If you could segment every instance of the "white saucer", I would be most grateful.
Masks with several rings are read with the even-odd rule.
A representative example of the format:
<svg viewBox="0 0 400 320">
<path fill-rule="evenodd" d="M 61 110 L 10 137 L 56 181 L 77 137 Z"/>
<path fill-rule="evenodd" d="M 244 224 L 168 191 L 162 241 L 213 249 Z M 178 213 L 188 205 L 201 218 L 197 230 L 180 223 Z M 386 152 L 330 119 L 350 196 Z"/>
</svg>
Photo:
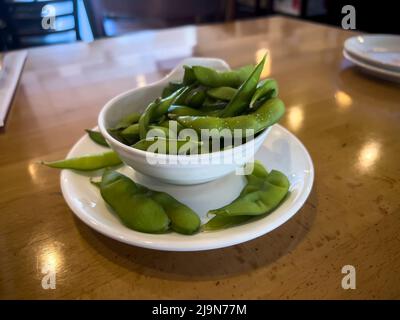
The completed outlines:
<svg viewBox="0 0 400 320">
<path fill-rule="evenodd" d="M 348 52 L 344 48 L 343 53 L 343 54 L 345 58 L 353 63 L 367 73 L 385 80 L 396 82 L 400 83 L 400 72 L 392 71 L 388 70 L 368 64 L 360 60 L 353 55 Z"/>
<path fill-rule="evenodd" d="M 244 242 L 265 234 L 281 225 L 295 214 L 302 206 L 306 200 L 311 190 L 314 177 L 314 171 L 312 161 L 305 147 L 296 137 L 280 125 L 274 125 L 268 137 L 256 155 L 256 159 L 261 161 L 268 170 L 275 169 L 282 171 L 289 177 L 291 183 L 290 194 L 282 205 L 269 215 L 256 221 L 224 230 L 208 232 L 201 232 L 192 236 L 181 235 L 173 232 L 156 235 L 137 232 L 129 229 L 123 225 L 102 199 L 97 188 L 90 183 L 89 177 L 97 177 L 101 175 L 101 171 L 90 174 L 83 174 L 68 170 L 63 170 L 61 174 L 61 187 L 64 198 L 76 216 L 89 226 L 107 236 L 125 243 L 141 247 L 170 251 L 194 251 L 221 248 Z M 234 173 L 214 181 L 198 185 L 188 186 L 182 186 L 166 184 L 141 174 L 126 166 L 117 170 L 132 178 L 133 180 L 150 188 L 167 192 L 189 206 L 199 214 L 203 223 L 210 219 L 206 215 L 208 210 L 218 208 L 232 201 L 238 195 L 245 184 L 245 178 Z M 88 136 L 84 136 L 75 145 L 69 153 L 68 157 L 105 151 L 107 148 L 99 146 L 90 140 Z"/>
<path fill-rule="evenodd" d="M 392 35 L 364 35 L 360 36 L 357 36 L 347 39 L 344 44 L 345 50 L 363 63 L 388 70 L 400 72 L 400 36 Z"/>
</svg>

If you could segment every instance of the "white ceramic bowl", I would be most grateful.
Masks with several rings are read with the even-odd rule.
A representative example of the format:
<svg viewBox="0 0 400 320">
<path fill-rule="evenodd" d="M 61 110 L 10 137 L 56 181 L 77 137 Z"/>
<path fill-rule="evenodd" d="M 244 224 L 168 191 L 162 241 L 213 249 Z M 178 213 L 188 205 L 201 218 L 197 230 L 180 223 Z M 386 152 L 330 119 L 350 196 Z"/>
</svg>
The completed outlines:
<svg viewBox="0 0 400 320">
<path fill-rule="evenodd" d="M 230 69 L 227 63 L 223 60 L 211 58 L 188 58 L 181 62 L 174 70 L 161 80 L 147 86 L 133 89 L 119 95 L 107 102 L 101 111 L 98 118 L 99 129 L 111 147 L 127 165 L 144 174 L 151 176 L 168 183 L 183 185 L 188 185 L 208 182 L 227 175 L 253 159 L 254 155 L 262 145 L 269 132 L 270 128 L 263 131 L 253 140 L 229 150 L 198 155 L 173 155 L 157 154 L 132 148 L 116 140 L 108 133 L 107 129 L 114 127 L 122 117 L 135 111 L 142 112 L 150 102 L 160 96 L 163 88 L 171 81 L 180 81 L 183 76 L 183 65 L 200 65 L 210 67 L 222 71 Z M 234 161 L 228 161 L 233 157 Z"/>
</svg>

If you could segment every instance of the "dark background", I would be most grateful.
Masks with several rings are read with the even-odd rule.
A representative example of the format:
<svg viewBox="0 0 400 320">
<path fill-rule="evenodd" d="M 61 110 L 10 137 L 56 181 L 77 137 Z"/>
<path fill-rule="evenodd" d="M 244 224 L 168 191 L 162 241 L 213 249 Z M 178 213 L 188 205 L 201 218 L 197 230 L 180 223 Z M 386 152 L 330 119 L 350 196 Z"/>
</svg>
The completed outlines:
<svg viewBox="0 0 400 320">
<path fill-rule="evenodd" d="M 158 29 L 190 24 L 217 23 L 264 16 L 272 16 L 278 14 L 289 15 L 296 18 L 340 27 L 344 14 L 340 13 L 344 5 L 353 5 L 356 10 L 356 28 L 360 31 L 372 33 L 381 33 L 400 34 L 400 13 L 397 0 L 366 1 L 318 0 L 289 0 L 291 4 L 299 9 L 299 13 L 295 15 L 286 13 L 276 9 L 276 3 L 287 0 L 43 0 L 39 1 L 15 0 L 0 0 L 0 51 L 42 45 L 80 41 L 90 41 L 94 39 L 113 36 L 118 36 L 126 33 L 152 29 Z M 56 8 L 56 30 L 44 30 L 41 25 L 43 6 L 50 4 Z"/>
</svg>

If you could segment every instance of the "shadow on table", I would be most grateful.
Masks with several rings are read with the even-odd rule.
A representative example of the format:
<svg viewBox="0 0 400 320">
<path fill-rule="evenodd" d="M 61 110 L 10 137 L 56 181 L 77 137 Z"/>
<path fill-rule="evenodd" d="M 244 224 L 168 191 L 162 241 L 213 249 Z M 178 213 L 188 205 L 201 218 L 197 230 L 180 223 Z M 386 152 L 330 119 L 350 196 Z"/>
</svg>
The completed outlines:
<svg viewBox="0 0 400 320">
<path fill-rule="evenodd" d="M 305 205 L 294 217 L 278 228 L 263 236 L 239 245 L 221 249 L 195 252 L 170 252 L 145 249 L 128 245 L 106 237 L 89 228 L 79 220 L 75 219 L 78 230 L 84 239 L 97 251 L 106 258 L 128 270 L 148 276 L 164 279 L 185 281 L 216 280 L 231 277 L 238 274 L 244 274 L 266 266 L 278 260 L 292 251 L 304 239 L 314 220 L 317 212 L 317 186 L 315 185 Z"/>
</svg>

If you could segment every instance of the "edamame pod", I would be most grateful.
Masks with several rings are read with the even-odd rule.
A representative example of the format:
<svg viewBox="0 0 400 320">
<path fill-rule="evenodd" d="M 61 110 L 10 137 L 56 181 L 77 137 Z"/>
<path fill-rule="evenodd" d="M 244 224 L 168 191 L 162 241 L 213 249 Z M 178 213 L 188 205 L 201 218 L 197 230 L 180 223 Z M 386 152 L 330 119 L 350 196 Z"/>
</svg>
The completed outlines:
<svg viewBox="0 0 400 320">
<path fill-rule="evenodd" d="M 207 95 L 215 99 L 226 100 L 224 101 L 229 101 L 233 98 L 237 91 L 237 89 L 229 87 L 218 87 L 216 88 L 212 88 L 208 90 L 207 91 Z"/>
<path fill-rule="evenodd" d="M 99 169 L 118 165 L 122 163 L 118 155 L 114 151 L 110 151 L 104 153 L 84 156 L 62 160 L 50 162 L 43 162 L 41 163 L 49 167 L 63 169 L 71 169 L 83 171 L 90 171 Z"/>
<path fill-rule="evenodd" d="M 249 107 L 250 109 L 254 107 L 255 102 L 261 99 L 275 98 L 278 94 L 278 86 L 277 82 L 273 79 L 265 79 L 259 83 L 255 92 L 251 100 Z"/>
<path fill-rule="evenodd" d="M 194 89 L 191 91 L 190 91 L 185 99 L 185 105 L 192 107 L 196 108 L 201 107 L 206 98 L 206 94 L 204 88 L 200 88 L 202 87 Z"/>
<path fill-rule="evenodd" d="M 155 119 L 157 119 L 166 114 L 170 105 L 182 95 L 188 87 L 184 87 L 179 89 L 166 98 L 161 99 L 157 99 L 148 105 L 148 106 L 141 116 L 139 120 L 139 133 L 141 139 L 145 139 L 149 124 Z"/>
<path fill-rule="evenodd" d="M 272 98 L 263 103 L 259 108 L 248 114 L 234 117 L 223 118 L 208 116 L 181 116 L 176 119 L 182 126 L 194 129 L 200 133 L 202 129 L 216 129 L 220 131 L 224 129 L 228 129 L 232 130 L 241 128 L 243 137 L 249 133 L 245 130 L 253 130 L 254 135 L 255 134 L 261 131 L 279 121 L 279 119 L 283 116 L 285 109 L 283 102 L 277 98 Z"/>
<path fill-rule="evenodd" d="M 217 230 L 224 229 L 242 224 L 249 221 L 249 220 L 253 218 L 252 216 L 227 216 L 217 215 L 211 219 L 205 224 L 204 223 L 203 229 L 206 231 L 212 231 Z"/>
<path fill-rule="evenodd" d="M 171 229 L 179 233 L 188 235 L 193 234 L 199 230 L 200 224 L 200 220 L 198 216 L 192 209 L 185 205 L 181 203 L 173 197 L 166 193 L 162 192 L 152 192 L 151 198 L 163 207 L 163 208 L 171 221 Z"/>
<path fill-rule="evenodd" d="M 132 144 L 140 139 L 139 130 L 139 125 L 140 124 L 137 123 L 133 124 L 121 131 L 120 135 L 130 144 Z"/>
<path fill-rule="evenodd" d="M 246 66 L 242 68 L 236 70 L 221 72 L 215 70 L 207 67 L 201 66 L 193 66 L 192 68 L 195 76 L 198 82 L 205 86 L 210 87 L 220 87 L 224 86 L 237 88 L 246 80 L 253 70 L 253 66 Z"/>
<path fill-rule="evenodd" d="M 156 153 L 171 154 L 195 154 L 199 153 L 200 148 L 202 144 L 199 141 L 185 140 L 169 139 L 157 138 L 152 139 L 143 139 L 133 145 L 132 147 L 140 150 L 152 152 Z"/>
<path fill-rule="evenodd" d="M 189 85 L 195 82 L 196 80 L 196 78 L 193 70 L 192 67 L 185 65 L 183 66 L 184 70 L 183 83 L 183 85 Z"/>
<path fill-rule="evenodd" d="M 139 133 L 140 139 L 144 139 L 148 130 L 148 127 L 160 102 L 161 101 L 156 99 L 156 100 L 149 104 L 148 106 L 141 116 L 139 120 Z"/>
<path fill-rule="evenodd" d="M 166 120 L 162 122 L 158 125 L 169 129 L 170 129 L 174 132 L 180 133 L 178 132 L 181 130 L 185 128 L 181 125 L 175 120 Z"/>
<path fill-rule="evenodd" d="M 148 233 L 162 233 L 168 230 L 170 221 L 162 206 L 152 199 L 145 193 L 129 178 L 115 171 L 106 170 L 103 174 L 100 186 L 100 191 L 103 198 L 107 203 L 115 212 L 121 220 L 127 227 L 137 231 Z"/>
<path fill-rule="evenodd" d="M 222 115 L 224 117 L 228 117 L 235 116 L 240 114 L 247 108 L 252 97 L 256 90 L 258 82 L 265 63 L 266 57 L 265 55 L 260 62 L 254 69 L 247 79 L 239 88 L 234 96 L 225 108 Z"/>
<path fill-rule="evenodd" d="M 88 129 L 84 130 L 87 132 L 91 140 L 100 145 L 107 147 L 109 147 L 109 146 L 102 134 L 100 132 Z"/>
<path fill-rule="evenodd" d="M 212 210 L 208 213 L 225 216 L 251 216 L 260 215 L 271 212 L 273 210 L 280 204 L 287 194 L 290 186 L 289 181 L 285 175 L 279 171 L 273 170 L 267 176 L 258 190 L 244 194 L 240 196 L 230 204 L 219 209 Z"/>
<path fill-rule="evenodd" d="M 260 161 L 256 160 L 253 164 L 253 170 L 250 174 L 246 176 L 247 181 L 246 185 L 241 192 L 239 197 L 244 196 L 249 193 L 259 190 L 264 182 L 265 178 L 269 175 L 267 171 Z M 253 216 L 230 216 L 216 215 L 204 225 L 204 230 L 209 231 L 222 229 L 231 227 L 242 224 L 249 221 L 249 220 L 253 219 Z"/>
<path fill-rule="evenodd" d="M 183 85 L 182 83 L 170 82 L 163 90 L 161 96 L 161 98 L 164 98 L 169 96 L 179 89 L 183 87 Z"/>
<path fill-rule="evenodd" d="M 114 129 L 118 130 L 120 129 L 124 129 L 133 124 L 138 122 L 140 118 L 141 114 L 137 112 L 133 112 L 123 117 L 115 127 Z"/>
<path fill-rule="evenodd" d="M 200 116 L 205 115 L 205 113 L 197 109 L 192 108 L 187 106 L 177 105 L 171 105 L 169 109 L 168 110 L 168 114 L 170 118 L 174 118 L 180 116 L 184 116 L 188 115 L 195 116 Z"/>
<path fill-rule="evenodd" d="M 172 105 L 168 111 L 168 116 L 172 119 L 183 116 L 213 116 L 218 117 L 222 110 L 212 110 L 196 109 L 185 106 L 180 106 Z"/>
</svg>

